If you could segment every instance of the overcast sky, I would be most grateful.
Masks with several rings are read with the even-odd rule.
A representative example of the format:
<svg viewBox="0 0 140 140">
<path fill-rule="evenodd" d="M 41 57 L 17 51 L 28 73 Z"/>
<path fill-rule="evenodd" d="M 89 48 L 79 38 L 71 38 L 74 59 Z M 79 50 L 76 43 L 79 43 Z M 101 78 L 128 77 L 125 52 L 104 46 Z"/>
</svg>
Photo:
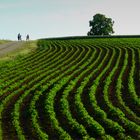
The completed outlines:
<svg viewBox="0 0 140 140">
<path fill-rule="evenodd" d="M 26 34 L 29 34 L 32 39 L 34 39 L 50 37 L 69 36 L 86 35 L 89 30 L 89 20 L 91 20 L 96 13 L 104 14 L 108 17 L 112 18 L 115 22 L 114 26 L 115 34 L 140 34 L 140 15 L 139 17 L 140 11 L 140 0 L 0 0 L 0 39 L 10 39 L 15 40 L 18 33 L 21 33 L 24 39 Z"/>
</svg>

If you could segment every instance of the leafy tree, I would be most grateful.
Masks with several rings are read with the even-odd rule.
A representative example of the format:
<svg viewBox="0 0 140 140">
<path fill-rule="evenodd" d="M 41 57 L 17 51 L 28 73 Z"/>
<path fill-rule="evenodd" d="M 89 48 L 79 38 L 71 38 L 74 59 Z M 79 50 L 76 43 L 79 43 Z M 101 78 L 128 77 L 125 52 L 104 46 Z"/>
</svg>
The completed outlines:
<svg viewBox="0 0 140 140">
<path fill-rule="evenodd" d="M 88 22 L 90 23 L 89 24 L 91 28 L 87 35 L 89 36 L 92 35 L 109 35 L 113 33 L 114 33 L 113 28 L 114 21 L 110 18 L 108 18 L 104 15 L 100 14 L 97 14 L 93 16 L 93 20 Z"/>
</svg>

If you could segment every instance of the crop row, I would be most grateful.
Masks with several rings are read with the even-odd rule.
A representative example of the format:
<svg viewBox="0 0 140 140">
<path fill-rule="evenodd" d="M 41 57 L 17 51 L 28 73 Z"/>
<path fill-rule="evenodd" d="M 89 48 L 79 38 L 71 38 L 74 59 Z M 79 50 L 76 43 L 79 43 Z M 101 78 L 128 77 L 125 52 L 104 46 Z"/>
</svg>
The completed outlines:
<svg viewBox="0 0 140 140">
<path fill-rule="evenodd" d="M 10 65 L 8 70 L 0 69 L 0 140 L 7 139 L 19 139 L 23 140 L 30 139 L 41 139 L 45 140 L 50 139 L 88 139 L 101 139 L 105 140 L 122 139 L 140 139 L 140 133 L 139 102 L 139 86 L 138 82 L 140 76 L 138 67 L 140 66 L 140 48 L 139 46 L 140 42 L 134 39 L 132 41 L 125 39 L 81 39 L 77 40 L 38 40 L 38 49 L 30 54 L 16 61 Z"/>
</svg>

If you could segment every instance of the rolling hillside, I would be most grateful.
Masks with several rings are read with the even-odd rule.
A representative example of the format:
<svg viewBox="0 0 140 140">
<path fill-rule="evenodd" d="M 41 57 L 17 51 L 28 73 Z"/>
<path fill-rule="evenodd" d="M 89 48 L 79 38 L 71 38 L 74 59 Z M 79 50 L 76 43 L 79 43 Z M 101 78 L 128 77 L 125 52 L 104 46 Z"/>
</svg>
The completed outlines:
<svg viewBox="0 0 140 140">
<path fill-rule="evenodd" d="M 34 51 L 18 60 L 4 68 L 0 64 L 0 140 L 48 140 L 72 140 L 95 140 L 111 140 L 115 139 L 117 140 L 140 139 L 140 38 L 101 38 L 85 39 L 64 39 L 47 40 L 43 39 L 38 41 L 38 48 Z"/>
</svg>

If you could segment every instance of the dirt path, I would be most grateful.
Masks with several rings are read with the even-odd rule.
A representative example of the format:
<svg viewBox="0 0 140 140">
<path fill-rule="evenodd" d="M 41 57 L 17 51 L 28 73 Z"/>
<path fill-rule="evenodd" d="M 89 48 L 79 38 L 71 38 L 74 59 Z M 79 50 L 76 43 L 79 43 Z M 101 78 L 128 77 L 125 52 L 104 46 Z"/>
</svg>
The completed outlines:
<svg viewBox="0 0 140 140">
<path fill-rule="evenodd" d="M 0 45 L 0 57 L 1 57 L 9 53 L 10 52 L 11 52 L 21 47 L 22 47 L 22 45 L 26 42 L 21 42 L 14 41 Z"/>
</svg>

